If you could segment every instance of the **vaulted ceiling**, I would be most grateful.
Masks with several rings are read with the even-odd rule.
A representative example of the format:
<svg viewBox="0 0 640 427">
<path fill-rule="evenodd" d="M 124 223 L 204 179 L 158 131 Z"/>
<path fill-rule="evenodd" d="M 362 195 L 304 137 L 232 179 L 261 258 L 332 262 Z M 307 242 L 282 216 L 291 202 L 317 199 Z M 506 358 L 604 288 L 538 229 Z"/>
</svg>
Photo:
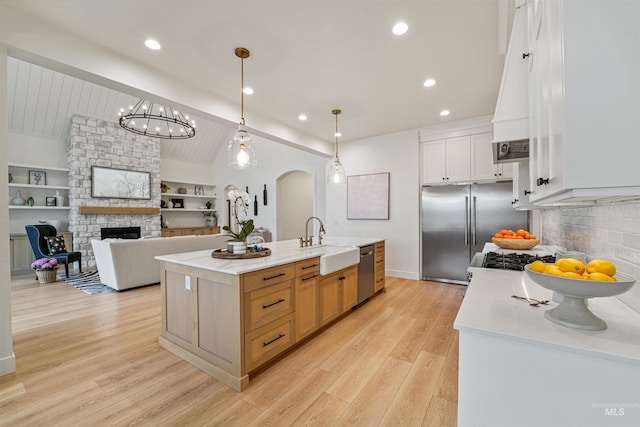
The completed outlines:
<svg viewBox="0 0 640 427">
<path fill-rule="evenodd" d="M 196 139 L 163 143 L 163 156 L 197 162 L 210 162 L 233 132 L 240 117 L 240 61 L 234 54 L 235 47 L 244 46 L 252 52 L 245 62 L 245 84 L 255 89 L 255 95 L 245 95 L 245 114 L 250 130 L 284 143 L 324 154 L 331 154 L 335 122 L 330 110 L 341 107 L 340 126 L 342 142 L 490 114 L 494 111 L 504 56 L 509 0 L 324 0 L 320 1 L 260 0 L 108 0 L 0 0 L 0 42 L 9 47 L 9 114 L 11 131 L 59 138 L 65 134 L 70 115 L 75 112 L 115 121 L 118 110 L 144 94 L 175 102 L 198 120 Z M 390 33 L 393 24 L 401 20 L 408 22 L 409 31 L 400 37 Z M 163 46 L 160 51 L 151 51 L 143 46 L 146 37 L 156 38 Z M 422 84 L 427 77 L 437 80 L 435 87 L 425 88 Z M 443 108 L 452 111 L 446 118 L 438 115 Z M 309 117 L 305 122 L 296 118 L 303 113 Z"/>
</svg>

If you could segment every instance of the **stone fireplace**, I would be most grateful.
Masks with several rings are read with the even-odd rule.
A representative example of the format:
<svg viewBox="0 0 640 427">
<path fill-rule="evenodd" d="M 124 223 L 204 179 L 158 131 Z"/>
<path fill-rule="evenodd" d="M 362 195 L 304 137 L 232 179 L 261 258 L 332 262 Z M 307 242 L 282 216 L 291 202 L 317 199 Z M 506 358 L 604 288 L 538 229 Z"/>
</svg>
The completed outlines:
<svg viewBox="0 0 640 427">
<path fill-rule="evenodd" d="M 125 131 L 116 123 L 75 114 L 70 127 L 68 152 L 69 180 L 69 231 L 73 233 L 74 250 L 82 252 L 83 267 L 96 267 L 91 244 L 91 239 L 101 239 L 101 228 L 112 228 L 139 227 L 142 237 L 160 237 L 161 231 L 159 210 L 160 206 L 160 144 L 159 140 Z M 92 198 L 91 193 L 91 166 L 96 166 L 137 171 L 149 172 L 151 177 L 151 199 Z"/>
</svg>

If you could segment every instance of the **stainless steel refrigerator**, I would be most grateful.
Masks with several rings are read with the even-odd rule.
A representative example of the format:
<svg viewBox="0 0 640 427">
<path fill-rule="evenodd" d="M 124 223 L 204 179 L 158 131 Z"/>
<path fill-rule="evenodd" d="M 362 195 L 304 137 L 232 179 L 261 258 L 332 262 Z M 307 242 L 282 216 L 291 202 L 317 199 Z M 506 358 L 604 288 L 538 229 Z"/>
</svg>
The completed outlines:
<svg viewBox="0 0 640 427">
<path fill-rule="evenodd" d="M 511 181 L 486 184 L 427 186 L 422 187 L 422 279 L 462 284 L 468 284 L 467 268 L 474 253 L 482 251 L 484 244 L 491 241 L 493 235 L 503 228 L 516 230 L 520 228 L 528 229 L 528 212 L 514 210 L 511 203 L 513 196 Z"/>
</svg>

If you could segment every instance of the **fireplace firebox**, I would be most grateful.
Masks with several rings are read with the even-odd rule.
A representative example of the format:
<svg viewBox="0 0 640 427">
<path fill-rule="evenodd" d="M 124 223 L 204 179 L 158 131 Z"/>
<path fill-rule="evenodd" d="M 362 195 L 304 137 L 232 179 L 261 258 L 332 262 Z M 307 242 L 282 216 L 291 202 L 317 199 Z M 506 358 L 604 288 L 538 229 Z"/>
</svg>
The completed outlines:
<svg viewBox="0 0 640 427">
<path fill-rule="evenodd" d="M 108 228 L 101 228 L 101 239 L 137 239 L 141 238 L 141 227 L 112 227 Z"/>
</svg>

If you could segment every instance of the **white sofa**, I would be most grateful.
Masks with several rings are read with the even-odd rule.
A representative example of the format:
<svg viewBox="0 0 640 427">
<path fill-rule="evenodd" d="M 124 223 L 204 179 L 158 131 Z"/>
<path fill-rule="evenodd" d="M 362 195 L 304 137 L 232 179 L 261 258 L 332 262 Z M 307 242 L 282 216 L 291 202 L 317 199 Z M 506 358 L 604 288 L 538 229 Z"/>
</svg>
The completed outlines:
<svg viewBox="0 0 640 427">
<path fill-rule="evenodd" d="M 225 247 L 231 236 L 220 234 L 216 235 L 198 235 L 155 238 L 133 239 L 115 239 L 95 240 L 91 241 L 98 271 L 102 283 L 117 290 L 121 290 L 158 283 L 161 279 L 160 261 L 155 260 L 154 256 L 220 248 Z"/>
</svg>

